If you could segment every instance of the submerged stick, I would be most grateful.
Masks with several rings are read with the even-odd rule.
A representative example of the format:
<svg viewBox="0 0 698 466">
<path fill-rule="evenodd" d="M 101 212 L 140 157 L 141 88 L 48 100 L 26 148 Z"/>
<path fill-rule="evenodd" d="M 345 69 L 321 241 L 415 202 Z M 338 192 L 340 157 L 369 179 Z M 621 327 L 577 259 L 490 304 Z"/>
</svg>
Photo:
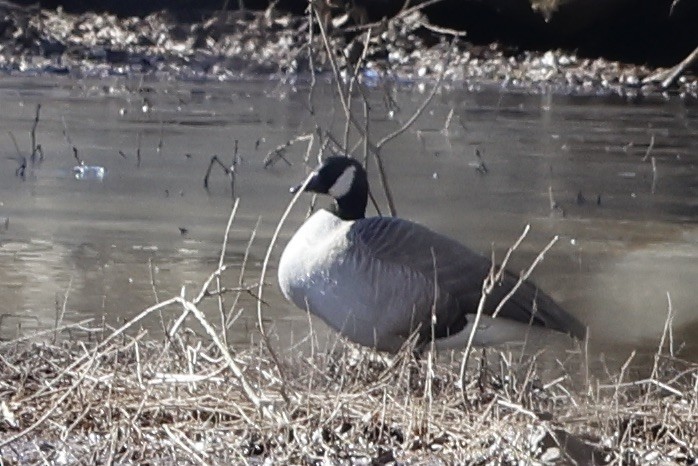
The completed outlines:
<svg viewBox="0 0 698 466">
<path fill-rule="evenodd" d="M 651 194 L 655 194 L 656 190 L 656 187 L 658 179 L 657 165 L 656 161 L 656 157 L 652 156 L 651 158 L 652 172 Z"/>
<path fill-rule="evenodd" d="M 26 175 L 27 161 L 26 157 L 22 154 L 16 139 L 12 131 L 8 131 L 9 134 L 12 140 L 17 153 L 17 158 L 9 157 L 7 158 L 13 159 L 17 161 L 19 165 L 14 174 L 24 180 Z"/>
<path fill-rule="evenodd" d="M 651 153 L 654 147 L 655 141 L 655 137 L 654 132 L 651 136 L 650 142 L 646 151 L 645 154 L 641 160 L 644 162 L 647 160 Z"/>
<path fill-rule="evenodd" d="M 25 159 L 25 158 L 22 154 L 17 141 L 12 131 L 10 131 L 8 132 L 12 140 L 14 146 L 17 153 L 18 158 Z"/>
<path fill-rule="evenodd" d="M 80 158 L 78 149 L 73 143 L 69 133 L 67 125 L 64 117 L 62 115 L 61 119 L 63 126 L 63 135 L 67 143 L 72 149 L 74 157 L 79 165 L 84 165 L 84 161 Z"/>
<path fill-rule="evenodd" d="M 155 151 L 160 154 L 163 148 L 164 140 L 164 123 L 162 120 L 161 123 L 159 137 L 159 141 Z"/>
<path fill-rule="evenodd" d="M 39 103 L 36 108 L 35 118 L 32 127 L 30 134 L 31 140 L 31 154 L 30 158 L 32 164 L 35 163 L 37 153 L 39 156 L 39 162 L 43 161 L 43 152 L 40 145 L 37 145 L 36 140 L 36 130 L 39 122 L 40 116 L 41 104 Z"/>
<path fill-rule="evenodd" d="M 236 160 L 233 160 L 233 164 L 229 167 L 224 164 L 217 155 L 213 155 L 210 160 L 210 162 L 203 180 L 204 187 L 207 192 L 209 189 L 209 178 L 214 164 L 217 164 L 224 172 L 229 178 L 231 186 L 231 194 L 234 199 L 235 197 L 235 172 Z"/>
<path fill-rule="evenodd" d="M 141 149 L 142 137 L 142 133 L 143 132 L 139 131 L 137 137 L 137 142 L 136 157 L 137 161 L 136 166 L 139 167 L 141 166 Z"/>
</svg>

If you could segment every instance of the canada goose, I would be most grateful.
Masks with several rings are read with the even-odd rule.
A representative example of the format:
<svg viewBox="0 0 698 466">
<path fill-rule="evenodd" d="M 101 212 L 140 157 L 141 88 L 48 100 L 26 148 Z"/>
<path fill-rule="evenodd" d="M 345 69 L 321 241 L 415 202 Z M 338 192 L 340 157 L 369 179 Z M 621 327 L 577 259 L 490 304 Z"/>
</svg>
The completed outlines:
<svg viewBox="0 0 698 466">
<path fill-rule="evenodd" d="M 489 273 L 491 262 L 456 241 L 411 221 L 393 217 L 365 217 L 368 193 L 367 175 L 362 165 L 352 158 L 333 156 L 326 159 L 310 176 L 304 191 L 329 195 L 337 201 L 334 211 L 319 210 L 306 220 L 293 236 L 282 253 L 278 270 L 278 280 L 284 296 L 298 307 L 311 312 L 352 341 L 382 351 L 397 352 L 414 331 L 418 331 L 418 343 L 423 344 L 431 340 L 432 331 L 436 348 L 464 348 L 480 301 L 483 280 Z M 502 308 L 496 318 L 488 317 L 517 282 L 517 277 L 507 271 L 487 300 L 474 343 L 480 347 L 524 339 L 533 326 L 544 327 L 584 339 L 586 327 L 558 306 L 552 299 L 526 281 Z M 297 192 L 302 186 L 290 189 Z M 435 317 L 432 330 L 432 311 Z"/>
</svg>

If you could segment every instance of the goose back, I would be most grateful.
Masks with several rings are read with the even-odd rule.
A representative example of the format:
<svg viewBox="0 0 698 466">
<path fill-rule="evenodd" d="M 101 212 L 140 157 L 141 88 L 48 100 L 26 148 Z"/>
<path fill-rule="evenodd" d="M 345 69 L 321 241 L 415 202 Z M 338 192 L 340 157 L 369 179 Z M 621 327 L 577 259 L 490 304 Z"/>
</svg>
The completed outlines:
<svg viewBox="0 0 698 466">
<path fill-rule="evenodd" d="M 319 316 L 331 326 L 355 342 L 387 351 L 396 351 L 415 329 L 419 329 L 421 341 L 429 341 L 432 331 L 438 340 L 460 333 L 476 312 L 482 291 L 482 283 L 490 268 L 490 261 L 459 243 L 418 224 L 398 218 L 376 217 L 345 221 L 322 209 L 305 222 L 290 241 L 279 263 L 279 281 L 284 295 L 297 306 Z M 583 337 L 584 327 L 531 283 L 526 281 L 501 310 L 499 317 L 522 323 L 532 323 Z M 518 281 L 516 276 L 506 272 L 485 304 L 485 313 L 490 314 Z M 432 312 L 436 318 L 432 329 Z"/>
</svg>

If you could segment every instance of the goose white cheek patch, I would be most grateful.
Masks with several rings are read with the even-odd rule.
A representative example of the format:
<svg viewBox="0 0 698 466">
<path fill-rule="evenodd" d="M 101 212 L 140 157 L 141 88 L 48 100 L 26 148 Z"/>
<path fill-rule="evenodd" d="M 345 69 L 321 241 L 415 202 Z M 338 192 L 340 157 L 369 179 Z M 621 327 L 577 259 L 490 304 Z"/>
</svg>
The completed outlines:
<svg viewBox="0 0 698 466">
<path fill-rule="evenodd" d="M 341 198 L 347 194 L 350 190 L 354 180 L 355 175 L 356 167 L 350 166 L 339 176 L 328 192 L 333 198 L 337 199 Z"/>
</svg>

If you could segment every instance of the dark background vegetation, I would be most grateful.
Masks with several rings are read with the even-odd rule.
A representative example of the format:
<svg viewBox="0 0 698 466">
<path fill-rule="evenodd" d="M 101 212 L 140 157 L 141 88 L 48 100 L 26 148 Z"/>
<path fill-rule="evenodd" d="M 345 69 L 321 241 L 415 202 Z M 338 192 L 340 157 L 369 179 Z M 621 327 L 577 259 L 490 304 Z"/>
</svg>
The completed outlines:
<svg viewBox="0 0 698 466">
<path fill-rule="evenodd" d="M 584 56 L 595 57 L 599 56 L 629 62 L 659 66 L 674 65 L 698 45 L 698 1 L 694 0 L 445 0 L 424 9 L 431 22 L 440 26 L 467 31 L 469 40 L 477 44 L 485 44 L 497 41 L 516 48 L 542 50 L 553 48 L 564 48 Z M 225 7 L 230 10 L 238 9 L 240 0 L 121 0 L 40 0 L 39 7 L 53 9 L 60 6 L 69 12 L 102 11 L 124 16 L 142 16 L 165 8 L 183 21 L 195 21 Z M 405 0 L 352 0 L 366 8 L 370 20 L 374 21 L 395 14 L 403 5 Z M 279 0 L 275 6 L 280 9 L 301 13 L 307 5 L 307 0 Z M 268 8 L 268 0 L 243 0 L 244 8 L 259 10 Z M 17 0 L 22 5 L 37 5 L 33 1 Z M 331 0 L 336 4 L 341 0 Z"/>
</svg>

